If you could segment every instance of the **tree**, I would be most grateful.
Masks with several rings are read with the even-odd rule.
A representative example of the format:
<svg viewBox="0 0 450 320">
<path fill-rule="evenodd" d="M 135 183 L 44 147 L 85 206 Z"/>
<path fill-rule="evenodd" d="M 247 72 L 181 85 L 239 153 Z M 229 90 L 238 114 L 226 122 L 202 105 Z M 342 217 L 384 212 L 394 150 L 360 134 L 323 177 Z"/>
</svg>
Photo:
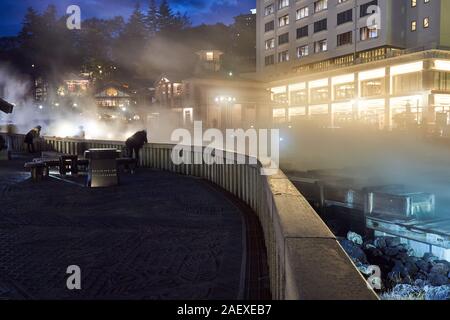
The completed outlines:
<svg viewBox="0 0 450 320">
<path fill-rule="evenodd" d="M 38 28 L 39 20 L 39 16 L 37 12 L 32 7 L 28 7 L 27 11 L 24 18 L 22 25 L 22 29 L 19 34 L 19 38 L 23 41 L 28 41 L 33 38 Z"/>
<path fill-rule="evenodd" d="M 164 33 L 170 30 L 173 22 L 174 16 L 171 8 L 167 0 L 162 0 L 159 9 L 158 22 L 159 30 Z"/>
<path fill-rule="evenodd" d="M 147 38 L 146 18 L 141 11 L 139 2 L 137 3 L 133 12 L 127 24 L 123 33 L 123 36 L 127 36 L 130 41 L 138 41 L 142 42 L 143 40 Z"/>
<path fill-rule="evenodd" d="M 185 14 L 182 15 L 179 11 L 175 14 L 174 14 L 169 4 L 168 0 L 162 0 L 159 10 L 158 23 L 159 29 L 161 33 L 165 36 L 174 36 L 177 32 L 186 28 L 190 26 L 191 24 L 189 17 Z"/>
<path fill-rule="evenodd" d="M 149 3 L 149 7 L 146 19 L 147 26 L 150 36 L 154 36 L 159 30 L 159 11 L 157 5 L 156 0 L 150 0 Z"/>
</svg>

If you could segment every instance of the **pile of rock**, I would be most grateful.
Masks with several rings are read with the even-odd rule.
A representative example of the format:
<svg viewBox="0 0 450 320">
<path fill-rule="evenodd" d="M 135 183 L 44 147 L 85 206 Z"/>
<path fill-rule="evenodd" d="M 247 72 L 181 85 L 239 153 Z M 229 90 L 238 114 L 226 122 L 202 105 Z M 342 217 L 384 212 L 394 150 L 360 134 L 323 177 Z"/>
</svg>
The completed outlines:
<svg viewBox="0 0 450 320">
<path fill-rule="evenodd" d="M 364 240 L 361 236 L 353 232 L 349 232 L 346 239 L 341 239 L 340 242 L 343 248 L 352 259 L 360 271 L 367 277 L 371 276 L 373 272 L 371 266 L 377 266 L 381 269 L 382 291 L 382 297 L 388 299 L 398 299 L 402 297 L 405 299 L 416 299 L 441 300 L 450 299 L 450 263 L 444 260 L 440 260 L 431 254 L 427 253 L 422 258 L 414 257 L 414 251 L 407 245 L 401 243 L 400 238 L 390 237 L 379 237 L 375 239 Z"/>
</svg>

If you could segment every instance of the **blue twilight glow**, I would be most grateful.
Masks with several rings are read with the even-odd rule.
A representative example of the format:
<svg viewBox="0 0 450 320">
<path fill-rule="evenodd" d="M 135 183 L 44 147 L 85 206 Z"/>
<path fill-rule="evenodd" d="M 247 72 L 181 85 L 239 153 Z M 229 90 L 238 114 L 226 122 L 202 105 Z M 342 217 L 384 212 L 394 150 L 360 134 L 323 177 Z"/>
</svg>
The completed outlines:
<svg viewBox="0 0 450 320">
<path fill-rule="evenodd" d="M 38 0 L 2 0 L 0 3 L 0 36 L 15 35 L 20 30 L 23 17 L 27 8 L 31 6 L 37 10 L 42 11 L 50 4 L 55 4 L 61 15 L 69 5 L 76 4 L 81 7 L 83 19 L 92 17 L 103 18 L 109 18 L 121 15 L 127 18 L 132 11 L 137 0 Z M 219 22 L 229 24 L 233 22 L 233 17 L 242 13 L 249 13 L 251 9 L 256 6 L 256 0 L 193 0 L 189 1 L 183 0 L 170 0 L 169 2 L 174 10 L 183 13 L 187 13 L 194 25 L 205 23 L 212 24 Z M 143 11 L 147 11 L 147 5 L 148 1 L 142 0 L 140 2 Z"/>
</svg>

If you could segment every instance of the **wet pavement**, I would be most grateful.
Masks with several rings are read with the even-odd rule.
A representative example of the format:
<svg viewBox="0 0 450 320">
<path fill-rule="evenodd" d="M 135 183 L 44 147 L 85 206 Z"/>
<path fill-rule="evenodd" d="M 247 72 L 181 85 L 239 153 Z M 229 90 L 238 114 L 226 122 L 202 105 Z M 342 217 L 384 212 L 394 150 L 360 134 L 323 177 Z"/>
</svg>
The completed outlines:
<svg viewBox="0 0 450 320">
<path fill-rule="evenodd" d="M 11 161 L 0 161 L 0 299 L 237 299 L 245 290 L 245 220 L 241 209 L 222 193 L 208 183 L 199 179 L 141 168 L 136 175 L 121 175 L 121 186 L 101 189 L 90 189 L 51 178 L 38 184 L 28 180 L 29 174 L 23 171 L 24 158 Z M 81 267 L 81 290 L 68 290 L 66 286 L 67 275 L 66 270 L 71 264 Z"/>
</svg>

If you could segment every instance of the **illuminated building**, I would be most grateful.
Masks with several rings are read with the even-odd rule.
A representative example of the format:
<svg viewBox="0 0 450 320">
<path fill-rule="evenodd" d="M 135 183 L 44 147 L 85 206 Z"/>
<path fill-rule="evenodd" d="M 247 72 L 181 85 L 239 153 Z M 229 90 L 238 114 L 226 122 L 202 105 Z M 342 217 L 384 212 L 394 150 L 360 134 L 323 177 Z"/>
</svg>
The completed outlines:
<svg viewBox="0 0 450 320">
<path fill-rule="evenodd" d="M 102 119 L 121 119 L 125 120 L 129 119 L 129 113 L 135 109 L 136 102 L 134 98 L 132 93 L 125 87 L 117 84 L 111 84 L 106 86 L 99 92 L 95 95 L 95 98 L 99 113 Z"/>
<path fill-rule="evenodd" d="M 83 97 L 87 96 L 90 92 L 89 91 L 91 84 L 89 78 L 75 75 L 71 74 L 63 81 L 63 85 L 60 86 L 57 91 L 58 95 L 62 97 Z"/>
<path fill-rule="evenodd" d="M 326 127 L 338 127 L 357 122 L 379 128 L 390 129 L 397 128 L 413 123 L 433 124 L 446 122 L 450 111 L 450 33 L 450 21 L 443 16 L 450 8 L 450 2 L 438 0 L 315 0 L 257 0 L 257 67 L 259 76 L 267 82 L 267 87 L 271 93 L 273 106 L 272 115 L 274 123 L 280 124 L 312 119 Z"/>
<path fill-rule="evenodd" d="M 196 121 L 202 121 L 205 127 L 226 129 L 227 128 L 249 128 L 263 122 L 259 119 L 267 119 L 269 107 L 269 93 L 261 82 L 242 78 L 221 68 L 221 57 L 223 53 L 217 50 L 202 50 L 197 53 L 199 59 L 193 74 L 187 75 L 174 75 L 164 74 L 155 84 L 155 98 L 159 107 L 158 112 L 164 111 L 171 112 L 177 115 L 177 126 L 189 127 Z"/>
</svg>

